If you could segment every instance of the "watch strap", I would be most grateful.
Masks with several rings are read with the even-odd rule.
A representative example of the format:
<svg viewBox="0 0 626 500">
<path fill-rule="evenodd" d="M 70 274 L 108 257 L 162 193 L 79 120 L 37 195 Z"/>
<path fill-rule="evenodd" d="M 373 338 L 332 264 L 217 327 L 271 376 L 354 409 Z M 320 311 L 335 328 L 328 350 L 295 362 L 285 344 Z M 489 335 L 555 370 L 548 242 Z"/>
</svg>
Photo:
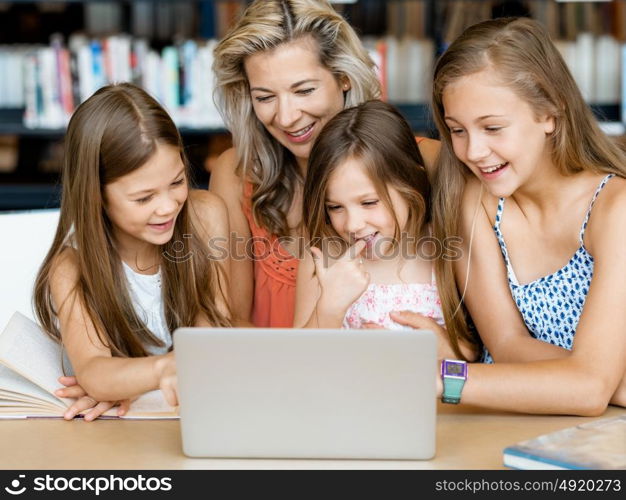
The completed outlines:
<svg viewBox="0 0 626 500">
<path fill-rule="evenodd" d="M 461 399 L 461 393 L 466 379 L 460 378 L 453 378 L 443 376 L 443 393 L 441 399 L 443 403 L 459 404 Z"/>
</svg>

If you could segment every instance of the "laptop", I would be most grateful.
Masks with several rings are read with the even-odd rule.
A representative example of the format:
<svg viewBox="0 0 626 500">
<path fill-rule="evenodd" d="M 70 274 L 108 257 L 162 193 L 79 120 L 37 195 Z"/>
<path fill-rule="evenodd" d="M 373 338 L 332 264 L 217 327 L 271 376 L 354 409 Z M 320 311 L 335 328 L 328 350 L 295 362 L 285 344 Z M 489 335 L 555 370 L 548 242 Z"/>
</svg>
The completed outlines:
<svg viewBox="0 0 626 500">
<path fill-rule="evenodd" d="M 363 330 L 224 328 L 180 328 L 174 335 L 178 382 L 183 452 L 190 457 L 381 459 L 430 459 L 435 454 L 436 397 L 436 336 L 431 330 Z"/>
</svg>

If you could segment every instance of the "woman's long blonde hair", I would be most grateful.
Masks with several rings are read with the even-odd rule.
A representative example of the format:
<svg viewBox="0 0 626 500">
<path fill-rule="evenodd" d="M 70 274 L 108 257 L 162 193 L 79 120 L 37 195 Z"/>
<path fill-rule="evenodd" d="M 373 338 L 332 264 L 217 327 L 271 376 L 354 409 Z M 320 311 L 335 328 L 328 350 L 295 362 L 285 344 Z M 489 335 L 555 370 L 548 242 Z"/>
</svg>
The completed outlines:
<svg viewBox="0 0 626 500">
<path fill-rule="evenodd" d="M 37 276 L 34 294 L 34 304 L 37 317 L 46 332 L 55 339 L 61 339 L 58 323 L 58 310 L 68 304 L 53 304 L 50 288 L 51 275 L 62 252 L 74 247 L 79 280 L 68 300 L 81 302 L 101 341 L 116 356 L 134 357 L 146 356 L 146 345 L 163 346 L 162 342 L 150 332 L 134 310 L 113 234 L 112 224 L 105 211 L 104 186 L 141 167 L 155 153 L 158 143 L 178 148 L 190 178 L 179 131 L 165 110 L 143 90 L 130 84 L 104 86 L 77 108 L 69 123 L 65 141 L 60 218 L 54 241 Z M 184 204 L 176 220 L 172 239 L 159 249 L 163 299 L 167 326 L 171 332 L 181 326 L 192 326 L 201 312 L 215 326 L 227 326 L 231 323 L 218 309 L 215 298 L 226 287 L 218 263 L 210 258 L 192 221 L 188 199 Z"/>
<path fill-rule="evenodd" d="M 440 58 L 435 66 L 432 103 L 434 116 L 442 141 L 441 152 L 437 163 L 433 205 L 434 232 L 436 237 L 443 238 L 459 235 L 460 205 L 467 175 L 472 175 L 454 153 L 449 129 L 444 120 L 443 94 L 447 86 L 465 76 L 490 68 L 498 80 L 530 105 L 536 116 L 552 116 L 555 121 L 555 129 L 550 138 L 552 162 L 564 174 L 572 174 L 583 171 L 610 173 L 626 177 L 626 159 L 623 151 L 601 131 L 593 114 L 583 98 L 568 68 L 544 27 L 536 21 L 526 18 L 502 18 L 482 22 L 470 27 L 457 38 Z M 441 259 L 436 264 L 444 315 L 451 342 L 458 356 L 458 338 L 473 340 L 474 336 L 469 333 L 466 311 L 460 306 L 462 299 L 458 292 L 454 275 L 454 261 Z"/>
<path fill-rule="evenodd" d="M 247 79 L 244 69 L 244 59 L 256 53 L 271 50 L 282 44 L 306 37 L 312 37 L 319 48 L 320 62 L 338 79 L 348 77 L 351 87 L 345 94 L 345 108 L 380 96 L 380 87 L 373 62 L 353 29 L 325 0 L 256 0 L 246 10 L 237 24 L 215 48 L 213 69 L 216 77 L 215 100 L 230 132 L 238 155 L 238 173 L 253 184 L 252 212 L 256 222 L 276 235 L 285 236 L 289 233 L 286 217 L 297 184 L 303 182 L 293 155 L 269 134 L 254 112 Z"/>
</svg>

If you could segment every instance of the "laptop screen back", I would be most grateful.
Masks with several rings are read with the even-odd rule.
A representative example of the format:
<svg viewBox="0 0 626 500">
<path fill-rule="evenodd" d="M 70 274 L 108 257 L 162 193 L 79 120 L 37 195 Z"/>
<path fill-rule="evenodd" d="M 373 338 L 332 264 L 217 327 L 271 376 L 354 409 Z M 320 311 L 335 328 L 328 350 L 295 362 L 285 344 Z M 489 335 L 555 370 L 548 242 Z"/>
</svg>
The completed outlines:
<svg viewBox="0 0 626 500">
<path fill-rule="evenodd" d="M 186 455 L 196 457 L 337 458 L 429 459 L 435 452 L 436 388 L 436 339 L 433 332 L 409 330 L 335 330 L 182 328 L 176 331 L 174 337 L 178 379 L 183 450 Z"/>
</svg>

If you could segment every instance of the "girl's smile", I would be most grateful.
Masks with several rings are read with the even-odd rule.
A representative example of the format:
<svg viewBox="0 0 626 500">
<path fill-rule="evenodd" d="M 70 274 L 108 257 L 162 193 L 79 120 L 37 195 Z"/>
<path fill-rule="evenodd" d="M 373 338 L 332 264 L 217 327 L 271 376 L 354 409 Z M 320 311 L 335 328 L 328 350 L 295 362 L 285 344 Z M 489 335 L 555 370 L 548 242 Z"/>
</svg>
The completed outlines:
<svg viewBox="0 0 626 500">
<path fill-rule="evenodd" d="M 495 165 L 486 167 L 477 166 L 478 169 L 482 177 L 487 180 L 492 180 L 498 177 L 503 174 L 504 170 L 509 167 L 509 162 L 506 162 Z"/>
<path fill-rule="evenodd" d="M 153 156 L 143 165 L 132 172 L 119 178 L 105 186 L 106 212 L 112 224 L 115 237 L 121 255 L 138 251 L 138 249 L 148 246 L 165 244 L 172 238 L 175 221 L 187 198 L 188 190 L 184 166 L 178 149 L 172 146 L 159 144 Z"/>
<path fill-rule="evenodd" d="M 446 123 L 449 129 L 454 153 L 485 185 L 494 196 L 503 197 L 509 196 L 526 183 L 535 183 L 549 170 L 554 168 L 551 158 L 548 135 L 554 131 L 554 119 L 550 117 L 537 117 L 528 103 L 510 89 L 499 82 L 491 68 L 462 77 L 447 86 L 443 93 Z"/>
<path fill-rule="evenodd" d="M 154 230 L 158 232 L 162 232 L 169 231 L 173 225 L 175 219 L 173 218 L 168 221 L 161 223 L 157 224 L 153 223 L 148 224 L 149 227 Z"/>
<path fill-rule="evenodd" d="M 374 184 L 367 174 L 361 162 L 355 158 L 350 158 L 343 163 L 330 175 L 325 203 L 330 222 L 335 231 L 347 242 L 352 245 L 359 240 L 365 241 L 364 257 L 371 259 L 377 259 L 387 254 L 393 241 L 395 241 L 399 232 L 396 221 L 400 229 L 405 227 L 408 217 L 408 208 L 407 204 L 397 191 L 391 186 L 387 186 L 393 206 L 391 209 L 385 206 L 377 192 Z"/>
</svg>

